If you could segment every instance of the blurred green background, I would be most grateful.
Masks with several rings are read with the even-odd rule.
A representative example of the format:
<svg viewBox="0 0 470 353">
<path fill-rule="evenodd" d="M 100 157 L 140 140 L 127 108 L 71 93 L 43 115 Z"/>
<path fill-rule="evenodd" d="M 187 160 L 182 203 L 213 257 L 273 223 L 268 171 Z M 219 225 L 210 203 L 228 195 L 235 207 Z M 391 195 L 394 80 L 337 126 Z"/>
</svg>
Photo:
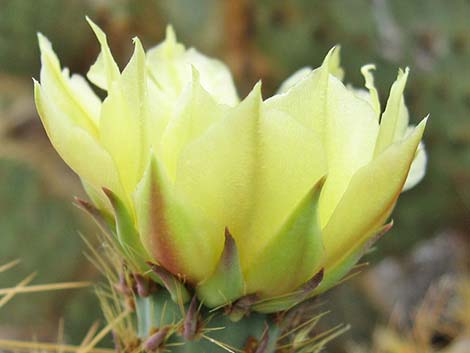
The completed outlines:
<svg viewBox="0 0 470 353">
<path fill-rule="evenodd" d="M 162 1 L 152 0 L 68 0 L 0 0 L 0 265 L 18 257 L 23 261 L 15 270 L 0 274 L 0 288 L 12 286 L 32 271 L 38 271 L 35 283 L 93 279 L 98 275 L 83 255 L 84 245 L 78 233 L 93 234 L 98 232 L 72 203 L 72 195 L 82 195 L 78 180 L 60 160 L 47 141 L 33 105 L 31 77 L 39 77 L 39 55 L 35 32 L 41 31 L 51 40 L 64 66 L 84 74 L 97 55 L 98 45 L 84 19 L 86 14 L 94 19 L 108 34 L 113 53 L 122 67 L 132 51 L 131 37 L 139 35 L 147 49 L 162 40 L 166 24 L 172 23 L 181 42 L 227 62 L 233 72 L 241 96 L 245 95 L 256 81 L 261 77 L 265 97 L 270 96 L 289 74 L 304 66 L 318 66 L 329 48 L 336 44 L 342 45 L 342 62 L 346 72 L 346 81 L 356 86 L 364 85 L 359 66 L 371 62 L 377 64 L 376 80 L 383 106 L 399 67 L 409 66 L 412 70 L 405 98 L 414 124 L 430 112 L 431 118 L 424 138 L 429 159 L 427 176 L 420 185 L 403 195 L 394 214 L 395 226 L 368 258 L 374 264 L 382 258 L 403 259 L 410 256 L 417 245 L 444 236 L 444 244 L 449 244 L 449 233 L 467 248 L 470 238 L 470 0 L 337 0 L 323 1 L 301 0 L 282 1 L 262 0 L 255 1 L 185 0 Z M 53 339 L 63 316 L 68 340 L 77 343 L 100 314 L 91 289 L 55 293 L 22 295 L 0 310 L 0 337 L 31 338 L 34 332 L 38 337 Z M 364 294 L 364 282 L 370 278 L 365 274 L 344 285 L 329 298 L 329 306 L 335 308 L 331 322 L 350 322 L 354 328 L 337 342 L 337 347 L 351 340 L 367 341 L 374 324 L 388 320 L 391 312 Z M 457 261 L 451 253 L 446 262 Z M 468 257 L 468 248 L 461 256 Z M 437 264 L 442 271 L 448 267 Z"/>
</svg>

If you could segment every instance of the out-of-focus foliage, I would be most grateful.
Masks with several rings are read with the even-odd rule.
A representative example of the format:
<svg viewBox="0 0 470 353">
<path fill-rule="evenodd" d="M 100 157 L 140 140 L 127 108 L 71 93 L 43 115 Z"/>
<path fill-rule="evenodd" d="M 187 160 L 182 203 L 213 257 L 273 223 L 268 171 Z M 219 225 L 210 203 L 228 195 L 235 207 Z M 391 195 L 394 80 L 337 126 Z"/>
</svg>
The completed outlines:
<svg viewBox="0 0 470 353">
<path fill-rule="evenodd" d="M 356 346 L 370 347 L 373 333 L 377 325 L 389 327 L 400 337 L 407 340 L 413 340 L 411 336 L 404 337 L 417 324 L 416 318 L 428 290 L 439 282 L 441 278 L 459 279 L 450 281 L 452 291 L 457 288 L 456 283 L 467 283 L 470 279 L 470 244 L 467 234 L 452 229 L 436 233 L 434 237 L 420 241 L 407 251 L 388 256 L 370 266 L 360 265 L 360 274 L 335 290 L 330 291 L 325 299 L 327 307 L 331 309 L 331 314 L 325 319 L 331 323 L 344 321 L 352 324 L 351 330 L 330 344 L 331 351 L 344 352 L 347 344 L 352 343 Z M 445 342 L 441 342 L 441 349 L 444 345 L 449 347 L 468 333 L 468 325 L 454 326 L 452 333 Z M 433 321 L 429 323 L 435 325 L 441 318 L 440 314 L 444 315 L 445 311 L 440 309 L 433 312 Z M 452 307 L 464 311 L 469 310 L 464 305 Z M 427 337 L 431 337 L 433 332 L 427 332 Z M 413 353 L 416 351 L 402 351 L 408 353 Z M 398 353 L 386 351 L 381 353 Z M 426 317 L 424 312 L 420 317 Z M 363 350 L 354 352 L 367 352 Z M 429 341 L 428 347 L 432 348 Z M 365 256 L 364 261 L 369 259 Z"/>
<path fill-rule="evenodd" d="M 50 33 L 58 47 L 64 54 L 64 58 L 70 66 L 75 61 L 81 60 L 76 55 L 77 46 L 82 48 L 87 38 L 82 34 L 87 30 L 83 20 L 83 1 L 77 0 L 72 0 L 65 2 L 58 0 L 22 1 L 0 0 L 0 56 L 1 70 L 14 74 L 28 74 L 39 69 L 39 63 L 37 59 L 37 47 L 36 32 L 41 31 Z"/>
<path fill-rule="evenodd" d="M 467 314 L 470 310 L 470 281 L 468 277 L 461 276 L 443 277 L 433 285 L 429 289 L 414 315 L 412 327 L 396 327 L 390 326 L 376 328 L 372 340 L 372 348 L 367 348 L 353 345 L 348 351 L 352 353 L 438 353 L 464 353 L 468 351 L 470 340 L 470 318 Z"/>
<path fill-rule="evenodd" d="M 36 32 L 41 31 L 50 38 L 64 65 L 81 74 L 93 62 L 99 50 L 83 16 L 90 15 L 110 36 L 110 46 L 119 63 L 127 62 L 132 49 L 131 38 L 138 34 L 147 48 L 161 40 L 167 23 L 172 23 L 182 42 L 226 61 L 234 73 L 240 93 L 244 96 L 259 77 L 263 79 L 264 97 L 270 95 L 289 74 L 303 66 L 318 66 L 328 49 L 335 44 L 342 44 L 342 60 L 346 73 L 346 81 L 358 86 L 363 84 L 359 69 L 365 59 L 377 64 L 376 84 L 381 92 L 387 92 L 396 75 L 398 67 L 410 66 L 411 70 L 406 96 L 413 123 L 430 113 L 425 139 L 429 159 L 428 172 L 422 184 L 403 195 L 394 217 L 396 227 L 379 244 L 379 250 L 374 254 L 401 254 L 422 238 L 433 236 L 441 228 L 460 228 L 469 240 L 470 208 L 470 6 L 469 0 L 293 0 L 285 1 L 263 0 L 199 0 L 137 0 L 69 0 L 0 0 L 0 142 L 0 158 L 9 159 L 0 163 L 0 242 L 0 260 L 22 257 L 25 271 L 38 270 L 43 282 L 75 279 L 88 265 L 81 253 L 84 248 L 78 236 L 78 230 L 88 229 L 78 212 L 71 207 L 71 194 L 79 192 L 78 182 L 57 159 L 45 140 L 32 104 L 30 77 L 38 77 L 39 59 Z M 23 314 L 36 313 L 46 320 L 64 313 L 55 295 L 46 295 L 40 301 L 17 298 L 6 307 L 13 311 L 22 306 Z M 67 315 L 70 323 L 79 322 L 84 310 L 77 304 L 74 315 Z M 0 288 L 15 284 L 10 270 L 8 281 L 2 277 Z M 15 312 L 18 322 L 26 322 L 19 312 Z M 75 297 L 73 292 L 64 301 Z"/>
<path fill-rule="evenodd" d="M 92 277 L 95 271 L 89 264 L 83 261 L 81 240 L 77 233 L 77 229 L 85 230 L 84 224 L 64 199 L 53 194 L 45 181 L 37 171 L 23 163 L 12 160 L 0 160 L 0 232 L 1 236 L 0 257 L 2 264 L 17 258 L 21 260 L 20 265 L 2 275 L 0 288 L 15 286 L 19 280 L 32 272 L 37 273 L 32 284 L 64 282 Z M 84 329 L 95 320 L 82 310 L 85 307 L 93 312 L 98 312 L 98 307 L 91 290 L 63 291 L 38 294 L 20 294 L 10 303 L 1 309 L 1 317 L 10 319 L 1 323 L 8 332 L 16 325 L 22 329 L 11 333 L 9 337 L 22 337 L 35 333 L 46 335 L 56 331 L 59 323 L 58 318 L 63 317 L 67 319 L 67 328 L 78 337 L 85 334 Z M 0 325 L 0 335 L 3 330 Z"/>
</svg>

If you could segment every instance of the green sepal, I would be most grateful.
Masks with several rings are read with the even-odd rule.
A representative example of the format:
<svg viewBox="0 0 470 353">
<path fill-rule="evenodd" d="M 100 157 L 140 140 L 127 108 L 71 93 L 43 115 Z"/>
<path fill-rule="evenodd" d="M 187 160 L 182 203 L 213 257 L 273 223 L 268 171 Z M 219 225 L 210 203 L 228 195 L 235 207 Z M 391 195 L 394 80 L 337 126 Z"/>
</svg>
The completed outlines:
<svg viewBox="0 0 470 353">
<path fill-rule="evenodd" d="M 216 266 L 217 260 L 223 246 L 223 240 L 213 223 L 197 208 L 188 202 L 184 196 L 174 186 L 168 175 L 165 168 L 152 153 L 147 168 L 133 195 L 136 217 L 141 241 L 154 260 L 168 271 L 177 277 L 184 276 L 184 281 L 193 284 L 197 283 L 207 278 Z"/>
<path fill-rule="evenodd" d="M 225 234 L 225 239 L 224 248 L 215 272 L 208 279 L 197 286 L 196 292 L 200 300 L 207 306 L 213 308 L 221 305 L 228 304 L 244 295 L 245 285 L 242 272 L 238 250 L 234 239 L 226 227 Z"/>
<path fill-rule="evenodd" d="M 393 221 L 390 221 L 375 232 L 376 234 L 368 239 L 365 243 L 343 261 L 333 268 L 331 269 L 326 269 L 324 279 L 320 285 L 314 291 L 311 296 L 319 295 L 320 294 L 337 284 L 354 266 L 366 252 L 370 249 L 373 244 L 391 229 L 393 225 Z"/>
<path fill-rule="evenodd" d="M 184 285 L 171 273 L 161 266 L 152 263 L 148 263 L 152 270 L 154 275 L 156 275 L 159 279 L 159 283 L 162 283 L 167 290 L 170 294 L 172 299 L 175 303 L 181 303 L 183 304 L 189 301 L 190 295 L 188 291 Z"/>
<path fill-rule="evenodd" d="M 256 294 L 249 294 L 237 300 L 236 302 L 229 306 L 225 307 L 225 312 L 232 322 L 237 322 L 251 314 L 252 310 L 252 306 L 260 300 L 259 296 Z"/>
<path fill-rule="evenodd" d="M 272 298 L 259 301 L 250 308 L 254 311 L 267 314 L 268 313 L 273 313 L 288 310 L 307 299 L 311 297 L 315 290 L 323 280 L 324 273 L 324 269 L 322 268 L 308 281 L 299 288 L 293 292 L 288 294 Z"/>
<path fill-rule="evenodd" d="M 324 251 L 322 240 L 322 235 L 318 217 L 318 201 L 325 178 L 323 177 L 317 182 L 300 202 L 278 232 L 264 249 L 250 265 L 245 274 L 248 291 L 252 293 L 257 293 L 263 298 L 268 298 L 285 294 L 309 280 L 321 267 Z"/>
<path fill-rule="evenodd" d="M 126 258 L 135 268 L 136 272 L 145 272 L 148 268 L 146 262 L 150 257 L 144 248 L 140 240 L 139 235 L 135 227 L 131 216 L 127 208 L 121 199 L 117 195 L 107 188 L 103 188 L 103 191 L 108 198 L 114 211 L 116 235 L 121 249 Z"/>
</svg>

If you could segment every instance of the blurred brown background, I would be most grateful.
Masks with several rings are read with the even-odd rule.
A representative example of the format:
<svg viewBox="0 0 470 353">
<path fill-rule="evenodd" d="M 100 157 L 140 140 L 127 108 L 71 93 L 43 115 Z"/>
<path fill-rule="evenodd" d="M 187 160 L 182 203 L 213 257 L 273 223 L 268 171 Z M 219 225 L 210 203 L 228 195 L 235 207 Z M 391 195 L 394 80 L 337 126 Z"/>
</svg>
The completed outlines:
<svg viewBox="0 0 470 353">
<path fill-rule="evenodd" d="M 122 67 L 128 59 L 132 50 L 131 37 L 139 35 L 147 49 L 161 41 L 167 24 L 173 24 L 180 41 L 227 62 L 233 72 L 241 96 L 245 95 L 256 81 L 261 77 L 265 97 L 270 96 L 288 75 L 303 66 L 318 66 L 329 48 L 338 43 L 342 45 L 342 62 L 346 72 L 346 81 L 357 86 L 364 84 L 359 72 L 361 65 L 372 62 L 377 64 L 376 82 L 384 105 L 398 67 L 410 66 L 412 70 L 405 97 L 414 123 L 430 112 L 431 116 L 425 138 L 429 159 L 427 176 L 420 185 L 403 195 L 394 214 L 395 227 L 366 259 L 374 264 L 330 295 L 325 308 L 335 308 L 326 321 L 351 323 L 354 327 L 330 348 L 343 352 L 349 341 L 368 342 L 375 324 L 387 322 L 394 312 L 395 321 L 405 324 L 429 285 L 445 274 L 454 275 L 468 270 L 470 231 L 470 0 L 338 0 L 322 1 L 176 0 L 172 1 L 140 0 L 63 1 L 59 0 L 0 0 L 0 265 L 16 258 L 23 260 L 15 270 L 0 274 L 0 288 L 12 286 L 32 270 L 39 273 L 34 283 L 44 283 L 97 278 L 96 272 L 83 255 L 84 245 L 78 233 L 93 234 L 98 232 L 79 211 L 71 205 L 72 195 L 82 195 L 78 180 L 60 160 L 47 141 L 33 104 L 31 77 L 39 77 L 39 55 L 36 37 L 38 30 L 49 37 L 64 66 L 84 74 L 97 55 L 98 45 L 84 18 L 87 14 L 107 32 L 113 53 Z M 31 338 L 34 332 L 38 337 L 53 339 L 57 332 L 60 318 L 65 318 L 65 332 L 69 341 L 77 343 L 100 313 L 91 289 L 42 294 L 20 295 L 0 311 L 0 337 Z"/>
</svg>

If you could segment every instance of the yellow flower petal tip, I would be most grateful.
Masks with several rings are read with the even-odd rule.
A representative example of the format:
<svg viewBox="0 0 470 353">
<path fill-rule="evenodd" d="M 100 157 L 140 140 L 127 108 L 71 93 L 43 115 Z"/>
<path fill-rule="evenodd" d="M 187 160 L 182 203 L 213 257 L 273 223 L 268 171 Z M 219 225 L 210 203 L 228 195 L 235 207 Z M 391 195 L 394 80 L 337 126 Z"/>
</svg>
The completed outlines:
<svg viewBox="0 0 470 353">
<path fill-rule="evenodd" d="M 176 43 L 176 34 L 172 25 L 168 24 L 166 28 L 166 41 Z"/>
</svg>

